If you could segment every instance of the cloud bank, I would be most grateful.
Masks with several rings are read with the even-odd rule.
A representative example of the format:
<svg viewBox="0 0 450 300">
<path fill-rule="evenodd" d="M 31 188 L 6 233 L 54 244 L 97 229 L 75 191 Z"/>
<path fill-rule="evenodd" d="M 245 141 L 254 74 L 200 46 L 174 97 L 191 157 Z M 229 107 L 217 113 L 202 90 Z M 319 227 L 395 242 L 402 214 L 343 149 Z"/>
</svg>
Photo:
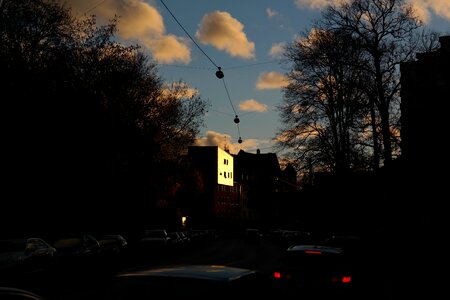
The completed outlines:
<svg viewBox="0 0 450 300">
<path fill-rule="evenodd" d="M 450 0 L 406 0 L 406 2 L 412 5 L 416 11 L 416 13 L 425 23 L 429 23 L 433 14 L 434 14 L 450 21 Z M 339 2 L 335 0 L 294 0 L 294 2 L 298 8 L 302 9 L 306 8 L 313 9 L 321 9 L 330 4 L 336 4 Z"/>
<path fill-rule="evenodd" d="M 240 150 L 249 151 L 246 149 L 253 149 L 258 148 L 260 142 L 256 139 L 243 139 L 242 143 L 240 144 L 236 142 L 231 144 L 232 138 L 229 134 L 220 133 L 215 131 L 206 131 L 206 137 L 199 138 L 195 141 L 194 146 L 218 146 L 222 149 L 228 148 L 231 154 L 237 154 Z"/>
<path fill-rule="evenodd" d="M 191 60 L 191 51 L 186 39 L 172 35 L 165 34 L 165 29 L 163 17 L 157 9 L 150 4 L 141 0 L 110 0 L 101 2 L 96 5 L 93 2 L 84 0 L 60 0 L 64 3 L 71 7 L 73 12 L 80 16 L 94 14 L 100 23 L 105 23 L 116 15 L 119 17 L 118 30 L 117 35 L 125 40 L 133 41 L 137 41 L 148 49 L 156 60 L 162 63 L 171 63 L 178 62 L 188 64 Z"/>
</svg>

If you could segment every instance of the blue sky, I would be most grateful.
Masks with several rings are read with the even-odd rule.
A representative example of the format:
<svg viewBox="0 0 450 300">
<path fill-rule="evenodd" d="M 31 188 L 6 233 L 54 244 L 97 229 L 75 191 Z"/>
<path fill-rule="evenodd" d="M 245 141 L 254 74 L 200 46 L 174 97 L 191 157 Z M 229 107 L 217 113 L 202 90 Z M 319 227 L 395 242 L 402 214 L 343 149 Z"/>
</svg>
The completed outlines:
<svg viewBox="0 0 450 300">
<path fill-rule="evenodd" d="M 278 112 L 275 107 L 282 102 L 281 88 L 285 82 L 282 75 L 287 71 L 286 66 L 280 63 L 280 57 L 277 51 L 281 45 L 291 42 L 299 33 L 309 29 L 313 20 L 320 17 L 321 8 L 335 0 L 161 0 L 61 0 L 72 7 L 75 15 L 95 14 L 100 23 L 110 19 L 116 14 L 120 17 L 118 36 L 124 43 L 139 43 L 158 63 L 159 73 L 166 83 L 181 81 L 185 82 L 203 98 L 208 99 L 211 106 L 205 118 L 205 126 L 201 131 L 197 145 L 218 145 L 223 148 L 226 143 L 232 154 L 242 149 L 253 153 L 259 148 L 264 153 L 273 151 L 273 140 L 280 125 Z M 450 33 L 450 0 L 407 0 L 416 7 L 417 11 L 430 29 Z M 217 65 L 221 67 L 225 76 L 223 80 L 216 78 Z M 206 54 L 196 46 L 185 32 L 183 27 Z M 239 125 L 234 122 L 235 114 L 239 116 Z M 183 28 L 179 25 L 170 12 L 174 15 Z M 242 143 L 238 143 L 238 138 L 242 138 Z"/>
</svg>

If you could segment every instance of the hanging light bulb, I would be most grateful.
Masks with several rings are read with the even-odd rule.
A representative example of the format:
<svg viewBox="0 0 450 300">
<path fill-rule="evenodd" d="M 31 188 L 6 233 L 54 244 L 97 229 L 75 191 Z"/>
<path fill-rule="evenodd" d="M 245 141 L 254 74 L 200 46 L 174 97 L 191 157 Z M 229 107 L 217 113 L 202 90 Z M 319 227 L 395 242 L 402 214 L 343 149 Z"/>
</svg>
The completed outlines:
<svg viewBox="0 0 450 300">
<path fill-rule="evenodd" d="M 239 137 L 238 142 L 240 144 L 243 142 L 241 137 Z"/>
<path fill-rule="evenodd" d="M 224 77 L 224 73 L 221 71 L 221 67 L 218 67 L 218 71 L 216 71 L 216 74 L 215 72 L 217 78 L 220 79 L 222 79 Z"/>
<path fill-rule="evenodd" d="M 237 125 L 240 121 L 240 120 L 238 116 L 236 115 L 235 116 L 234 121 Z"/>
</svg>

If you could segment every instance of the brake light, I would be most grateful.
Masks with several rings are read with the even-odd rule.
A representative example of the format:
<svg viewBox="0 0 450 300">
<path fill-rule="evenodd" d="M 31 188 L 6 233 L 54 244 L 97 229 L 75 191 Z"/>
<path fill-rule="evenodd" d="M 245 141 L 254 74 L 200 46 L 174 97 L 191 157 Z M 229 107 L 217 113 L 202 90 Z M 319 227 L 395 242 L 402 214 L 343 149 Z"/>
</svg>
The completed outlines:
<svg viewBox="0 0 450 300">
<path fill-rule="evenodd" d="M 288 272 L 282 272 L 284 273 L 276 271 L 273 274 L 274 278 L 277 279 L 290 280 L 292 276 L 292 274 Z"/>
<path fill-rule="evenodd" d="M 322 252 L 320 251 L 306 250 L 305 253 L 308 254 L 322 254 Z"/>
<path fill-rule="evenodd" d="M 342 277 L 342 283 L 350 283 L 351 281 L 351 276 L 346 276 Z"/>
<path fill-rule="evenodd" d="M 333 283 L 339 283 L 337 282 L 346 283 L 350 283 L 351 281 L 351 276 L 345 276 L 341 277 L 332 277 L 331 280 Z"/>
</svg>

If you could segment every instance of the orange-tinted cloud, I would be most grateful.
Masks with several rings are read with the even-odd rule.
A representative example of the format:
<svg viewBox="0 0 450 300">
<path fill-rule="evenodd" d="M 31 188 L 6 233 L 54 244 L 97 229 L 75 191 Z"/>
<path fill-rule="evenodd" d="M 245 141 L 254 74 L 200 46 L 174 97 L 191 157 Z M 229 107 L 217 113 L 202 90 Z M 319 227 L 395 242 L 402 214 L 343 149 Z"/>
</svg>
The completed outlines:
<svg viewBox="0 0 450 300">
<path fill-rule="evenodd" d="M 188 63 L 191 61 L 191 51 L 185 39 L 171 35 L 166 35 L 163 17 L 157 9 L 150 4 L 141 0 L 109 0 L 98 3 L 84 0 L 61 0 L 61 2 L 68 4 L 78 16 L 95 14 L 99 23 L 105 23 L 116 15 L 119 17 L 118 30 L 117 35 L 124 40 L 137 41 L 149 49 L 155 59 L 163 63 L 171 63 L 175 62 Z"/>
<path fill-rule="evenodd" d="M 198 90 L 194 88 L 191 88 L 187 83 L 181 82 L 173 82 L 175 83 L 170 83 L 165 85 L 164 89 L 162 91 L 162 95 L 164 98 L 168 98 L 173 97 L 177 99 L 181 99 L 185 98 L 190 99 L 195 96 L 199 94 Z"/>
<path fill-rule="evenodd" d="M 244 25 L 234 18 L 227 12 L 219 11 L 215 11 L 204 16 L 199 26 L 199 28 L 196 34 L 197 39 L 204 44 L 209 44 L 220 50 L 225 51 L 232 56 L 241 58 L 250 59 L 255 57 L 255 43 L 249 41 L 244 31 Z"/>
<path fill-rule="evenodd" d="M 415 8 L 416 14 L 420 19 L 426 23 L 430 21 L 432 13 L 437 15 L 450 21 L 450 0 L 406 0 L 406 3 L 410 4 Z M 314 9 L 321 9 L 330 4 L 336 4 L 339 2 L 335 0 L 294 0 L 295 4 L 301 9 L 305 8 Z"/>
<path fill-rule="evenodd" d="M 271 89 L 278 89 L 283 87 L 286 86 L 287 82 L 288 82 L 285 76 L 277 72 L 273 71 L 269 72 L 262 73 L 258 78 L 257 81 L 256 86 L 258 90 Z"/>
<path fill-rule="evenodd" d="M 176 61 L 181 62 L 187 64 L 191 61 L 190 48 L 186 46 L 187 44 L 182 42 L 182 39 L 177 37 L 173 35 L 165 35 L 167 36 L 162 36 L 157 39 L 153 39 L 147 38 L 142 40 L 145 46 L 149 48 L 152 53 L 154 58 L 158 61 L 162 63 L 171 63 Z"/>
<path fill-rule="evenodd" d="M 450 1 L 446 0 L 408 0 L 409 4 L 410 2 L 416 10 L 416 12 L 421 19 L 426 23 L 430 22 L 431 16 L 431 12 L 445 19 L 450 20 Z"/>
<path fill-rule="evenodd" d="M 228 148 L 231 154 L 237 154 L 241 149 L 245 151 L 248 149 L 253 149 L 258 148 L 261 142 L 256 139 L 244 139 L 240 145 L 238 142 L 232 143 L 230 142 L 234 139 L 228 134 L 225 134 L 213 131 L 206 131 L 206 136 L 201 138 L 196 139 L 194 143 L 195 146 L 218 146 L 222 149 Z"/>
<path fill-rule="evenodd" d="M 278 42 L 280 43 L 276 43 L 272 44 L 272 46 L 269 53 L 270 56 L 277 58 L 282 56 L 284 51 L 284 48 L 286 44 L 283 42 Z"/>
<path fill-rule="evenodd" d="M 239 103 L 239 108 L 241 111 L 254 112 L 267 112 L 267 105 L 265 104 L 260 103 L 253 99 L 249 99 Z"/>
</svg>

